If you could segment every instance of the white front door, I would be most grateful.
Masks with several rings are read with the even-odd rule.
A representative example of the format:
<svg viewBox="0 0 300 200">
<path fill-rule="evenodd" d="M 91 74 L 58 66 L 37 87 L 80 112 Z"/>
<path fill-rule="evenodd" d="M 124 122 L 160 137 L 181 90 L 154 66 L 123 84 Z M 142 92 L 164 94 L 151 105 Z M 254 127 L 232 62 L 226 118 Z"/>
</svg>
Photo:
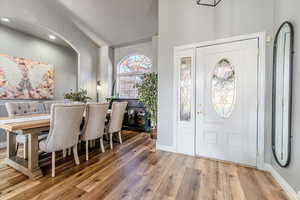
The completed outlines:
<svg viewBox="0 0 300 200">
<path fill-rule="evenodd" d="M 245 165 L 256 166 L 257 144 L 257 119 L 258 109 L 257 105 L 258 97 L 258 38 L 240 41 L 197 48 L 196 75 L 196 155 L 221 160 L 244 164 Z"/>
</svg>

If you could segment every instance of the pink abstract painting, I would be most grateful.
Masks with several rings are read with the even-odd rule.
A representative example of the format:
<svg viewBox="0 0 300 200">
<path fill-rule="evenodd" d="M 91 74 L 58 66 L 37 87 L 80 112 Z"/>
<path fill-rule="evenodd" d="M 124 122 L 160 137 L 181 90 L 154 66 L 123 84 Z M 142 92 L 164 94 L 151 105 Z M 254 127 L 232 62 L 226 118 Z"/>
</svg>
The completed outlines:
<svg viewBox="0 0 300 200">
<path fill-rule="evenodd" d="M 46 63 L 33 61 L 29 59 L 13 57 L 8 55 L 0 54 L 0 99 L 53 99 L 54 90 L 54 66 Z"/>
</svg>

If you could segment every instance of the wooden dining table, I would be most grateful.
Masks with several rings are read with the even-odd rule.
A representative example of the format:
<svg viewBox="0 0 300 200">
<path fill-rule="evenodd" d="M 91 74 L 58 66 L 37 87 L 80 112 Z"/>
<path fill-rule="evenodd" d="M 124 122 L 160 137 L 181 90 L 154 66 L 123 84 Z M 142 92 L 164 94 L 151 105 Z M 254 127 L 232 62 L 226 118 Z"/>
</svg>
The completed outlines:
<svg viewBox="0 0 300 200">
<path fill-rule="evenodd" d="M 34 114 L 30 115 L 15 117 L 14 118 L 4 117 L 0 118 L 0 129 L 2 129 L 6 132 L 7 140 L 7 150 L 5 161 L 6 164 L 27 176 L 31 179 L 36 179 L 42 177 L 43 175 L 39 165 L 38 142 L 38 137 L 41 133 L 45 131 L 49 131 L 50 127 L 50 114 Z M 28 136 L 28 149 L 25 150 L 27 155 L 22 157 L 18 156 L 16 153 L 16 135 L 24 135 Z M 8 122 L 12 119 L 21 119 L 17 122 Z M 109 115 L 112 112 L 109 110 L 107 114 Z M 39 118 L 48 118 L 46 119 L 37 119 Z M 22 119 L 27 121 L 21 121 Z"/>
<path fill-rule="evenodd" d="M 6 153 L 5 163 L 11 167 L 33 179 L 36 179 L 42 176 L 42 173 L 38 161 L 38 135 L 45 131 L 49 130 L 50 124 L 50 119 L 33 120 L 29 121 L 19 122 L 5 123 L 1 123 L 1 119 L 2 120 L 8 121 L 13 118 L 6 117 L 7 118 L 0 118 L 0 128 L 4 130 L 6 133 L 7 138 Z M 28 135 L 28 158 L 20 157 L 16 154 L 16 134 L 21 135 Z M 48 116 L 45 114 L 33 114 L 35 115 L 30 115 L 15 117 L 13 119 L 31 118 L 35 117 Z"/>
</svg>

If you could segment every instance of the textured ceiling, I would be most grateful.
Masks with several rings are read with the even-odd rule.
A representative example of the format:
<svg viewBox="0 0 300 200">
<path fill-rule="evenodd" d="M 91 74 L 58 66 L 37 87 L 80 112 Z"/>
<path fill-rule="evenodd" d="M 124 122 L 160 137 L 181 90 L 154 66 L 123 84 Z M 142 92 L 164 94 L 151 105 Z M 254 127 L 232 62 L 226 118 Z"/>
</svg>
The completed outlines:
<svg viewBox="0 0 300 200">
<path fill-rule="evenodd" d="M 103 40 L 105 44 L 112 46 L 120 46 L 147 40 L 158 33 L 158 0 L 55 0 L 48 3 L 53 3 L 55 8 L 63 12 L 65 16 L 69 18 L 89 37 L 96 43 L 97 38 Z M 53 41 L 48 38 L 49 34 L 55 34 L 44 28 L 34 24 L 30 24 L 12 19 L 10 23 L 4 23 L 0 22 L 0 24 L 11 28 L 60 45 L 70 47 L 65 41 L 57 36 L 57 39 Z"/>
<path fill-rule="evenodd" d="M 96 34 L 110 45 L 114 46 L 145 39 L 157 35 L 158 29 L 158 0 L 83 0 L 58 0 L 58 3 L 62 5 L 67 12 L 77 20 L 78 20 L 94 33 Z"/>
</svg>

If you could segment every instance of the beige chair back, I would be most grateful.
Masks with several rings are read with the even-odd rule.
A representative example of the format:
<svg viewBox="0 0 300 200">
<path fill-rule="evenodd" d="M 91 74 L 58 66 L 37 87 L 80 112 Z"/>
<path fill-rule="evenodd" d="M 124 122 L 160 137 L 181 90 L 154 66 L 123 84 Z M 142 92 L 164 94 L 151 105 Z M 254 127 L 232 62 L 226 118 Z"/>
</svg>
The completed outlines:
<svg viewBox="0 0 300 200">
<path fill-rule="evenodd" d="M 112 109 L 111 116 L 109 124 L 108 132 L 111 133 L 113 133 L 121 131 L 125 112 L 126 112 L 126 109 L 128 102 L 114 102 L 112 105 Z"/>
<path fill-rule="evenodd" d="M 82 121 L 85 108 L 85 105 L 81 104 L 52 104 L 51 110 L 50 127 L 50 131 L 45 143 L 45 147 L 43 150 L 47 152 L 52 152 L 61 150 L 69 148 L 73 146 L 78 143 L 78 140 L 80 132 L 80 125 Z"/>
<path fill-rule="evenodd" d="M 46 113 L 50 114 L 51 110 L 51 108 L 52 104 L 57 103 L 63 104 L 64 103 L 68 103 L 71 101 L 67 100 L 54 100 L 52 101 L 45 101 L 43 102 L 45 113 Z"/>
<path fill-rule="evenodd" d="M 82 139 L 86 141 L 87 140 L 93 140 L 102 137 L 104 133 L 105 123 L 107 113 L 109 105 L 108 103 L 92 103 L 87 105 L 85 119 L 85 125 L 83 129 L 83 132 Z"/>
<path fill-rule="evenodd" d="M 21 116 L 23 115 L 38 114 L 45 113 L 43 106 L 41 103 L 32 101 L 33 102 L 6 102 L 5 104 L 9 117 Z"/>
</svg>

